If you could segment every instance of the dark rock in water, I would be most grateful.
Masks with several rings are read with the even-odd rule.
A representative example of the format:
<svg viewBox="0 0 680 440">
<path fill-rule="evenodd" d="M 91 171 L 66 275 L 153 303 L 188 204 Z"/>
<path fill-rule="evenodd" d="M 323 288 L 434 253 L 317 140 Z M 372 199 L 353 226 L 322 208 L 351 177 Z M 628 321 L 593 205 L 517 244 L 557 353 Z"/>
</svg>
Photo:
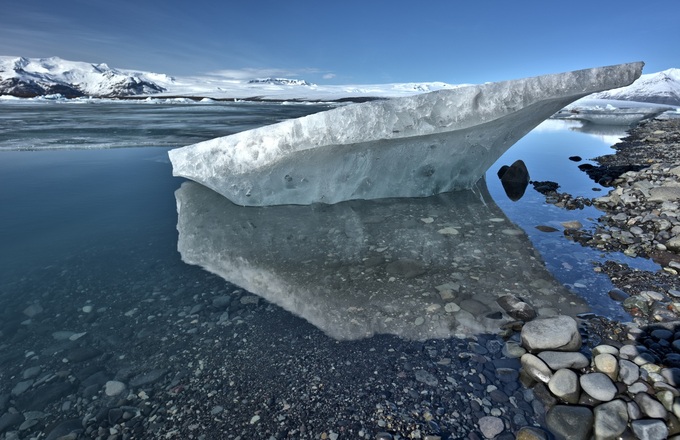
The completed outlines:
<svg viewBox="0 0 680 440">
<path fill-rule="evenodd" d="M 626 300 L 629 296 L 627 293 L 620 289 L 616 288 L 612 289 L 608 292 L 610 298 L 616 301 L 622 301 Z"/>
<path fill-rule="evenodd" d="M 539 225 L 534 228 L 538 229 L 540 231 L 548 233 L 557 232 L 558 230 L 559 229 L 552 227 L 543 225 Z"/>
<path fill-rule="evenodd" d="M 12 428 L 20 424 L 24 421 L 24 416 L 20 413 L 4 413 L 0 418 L 0 433 Z"/>
<path fill-rule="evenodd" d="M 501 297 L 497 300 L 498 304 L 508 313 L 508 315 L 515 319 L 525 321 L 530 321 L 536 317 L 536 312 L 531 306 L 512 295 L 506 295 Z"/>
<path fill-rule="evenodd" d="M 74 391 L 75 385 L 68 382 L 56 382 L 23 394 L 16 401 L 16 407 L 23 411 L 29 410 L 42 411 L 49 404 L 69 394 Z"/>
<path fill-rule="evenodd" d="M 102 353 L 101 351 L 95 348 L 91 347 L 79 347 L 71 350 L 66 354 L 66 358 L 71 362 L 76 363 L 85 361 L 101 355 Z"/>
<path fill-rule="evenodd" d="M 571 156 L 570 155 L 569 160 L 576 162 L 580 162 L 582 159 L 581 157 L 576 155 L 577 156 Z"/>
<path fill-rule="evenodd" d="M 581 406 L 576 406 L 556 405 L 547 412 L 546 421 L 548 427 L 558 440 L 578 440 L 580 439 L 585 440 L 589 439 L 592 430 L 594 417 L 592 412 L 589 408 Z"/>
<path fill-rule="evenodd" d="M 70 434 L 78 434 L 83 431 L 82 420 L 80 419 L 71 419 L 63 422 L 58 425 L 51 430 L 45 440 L 55 440 Z"/>
<path fill-rule="evenodd" d="M 4 411 L 8 406 L 10 400 L 10 396 L 12 396 L 8 393 L 6 394 L 0 394 L 0 413 Z"/>
<path fill-rule="evenodd" d="M 542 194 L 547 195 L 551 193 L 556 192 L 560 185 L 555 182 L 549 181 L 534 181 L 530 182 L 534 187 L 535 190 Z"/>
<path fill-rule="evenodd" d="M 579 165 L 579 169 L 587 173 L 590 178 L 597 183 L 603 186 L 610 186 L 612 182 L 625 173 L 629 171 L 634 171 L 636 172 L 642 170 L 646 166 L 636 164 L 630 165 L 610 166 L 606 165 L 598 166 L 591 166 L 583 168 L 586 164 Z"/>
<path fill-rule="evenodd" d="M 529 182 L 529 174 L 525 164 L 522 160 L 517 160 L 510 166 L 504 166 L 499 169 L 498 174 L 506 194 L 510 200 L 515 201 L 519 200 L 524 194 Z"/>
<path fill-rule="evenodd" d="M 390 263 L 386 266 L 386 270 L 389 274 L 409 279 L 410 278 L 414 278 L 423 274 L 426 273 L 426 269 L 422 263 L 418 261 L 410 259 L 401 259 Z"/>
<path fill-rule="evenodd" d="M 167 373 L 167 369 L 156 369 L 136 376 L 130 380 L 129 384 L 131 388 L 139 387 L 153 383 L 154 383 L 161 379 Z"/>
</svg>

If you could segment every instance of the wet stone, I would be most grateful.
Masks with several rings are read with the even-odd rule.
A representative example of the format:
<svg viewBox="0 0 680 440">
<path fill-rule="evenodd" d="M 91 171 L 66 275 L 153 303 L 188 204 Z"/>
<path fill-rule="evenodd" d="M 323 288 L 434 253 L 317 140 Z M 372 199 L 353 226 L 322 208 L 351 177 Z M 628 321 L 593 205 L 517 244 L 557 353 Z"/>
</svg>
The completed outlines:
<svg viewBox="0 0 680 440">
<path fill-rule="evenodd" d="M 667 410 L 664 407 L 659 401 L 649 395 L 645 393 L 637 393 L 634 399 L 640 408 L 642 412 L 651 418 L 655 418 L 666 419 L 668 416 Z"/>
<path fill-rule="evenodd" d="M 415 379 L 419 382 L 424 383 L 430 386 L 439 386 L 439 381 L 435 376 L 428 372 L 424 370 L 417 370 L 415 373 Z"/>
<path fill-rule="evenodd" d="M 566 352 L 544 351 L 538 354 L 538 357 L 542 359 L 551 369 L 556 370 L 564 368 L 581 369 L 590 365 L 590 362 L 586 356 L 579 352 Z"/>
<path fill-rule="evenodd" d="M 617 393 L 617 388 L 608 376 L 602 373 L 597 372 L 595 373 L 589 373 L 580 377 L 581 388 L 590 396 L 595 399 L 604 402 L 612 400 Z"/>
<path fill-rule="evenodd" d="M 142 373 L 132 378 L 129 382 L 130 387 L 134 388 L 141 387 L 147 385 L 152 384 L 164 377 L 167 372 L 167 369 L 155 369 L 148 372 Z"/>
<path fill-rule="evenodd" d="M 565 402 L 574 404 L 579 401 L 580 391 L 579 380 L 577 374 L 568 369 L 561 369 L 556 371 L 548 383 L 548 387 L 553 394 Z"/>
<path fill-rule="evenodd" d="M 9 412 L 0 416 L 0 433 L 10 429 L 19 425 L 24 421 L 24 416 L 20 413 L 10 413 Z"/>
<path fill-rule="evenodd" d="M 594 432 L 597 439 L 614 439 L 619 437 L 624 431 L 628 424 L 628 412 L 626 403 L 622 400 L 617 399 L 610 402 L 599 405 L 594 409 Z"/>
<path fill-rule="evenodd" d="M 592 431 L 594 415 L 589 408 L 582 406 L 576 406 L 556 405 L 547 412 L 546 417 L 546 423 L 551 432 L 554 434 L 557 440 L 589 440 Z"/>
<path fill-rule="evenodd" d="M 67 353 L 65 357 L 69 362 L 76 363 L 83 362 L 98 356 L 102 354 L 101 350 L 91 347 L 78 347 L 71 350 Z"/>
<path fill-rule="evenodd" d="M 636 420 L 631 423 L 632 430 L 636 437 L 641 440 L 653 440 L 664 439 L 668 437 L 668 428 L 663 420 L 651 420 L 648 419 L 644 420 Z"/>
<path fill-rule="evenodd" d="M 521 336 L 523 346 L 530 351 L 541 351 L 545 350 L 564 351 L 577 351 L 581 346 L 581 338 L 576 321 L 572 318 L 568 316 L 556 316 L 558 317 L 548 318 L 536 319 L 525 324 L 522 329 Z"/>
<path fill-rule="evenodd" d="M 492 416 L 486 416 L 481 418 L 480 418 L 478 423 L 480 430 L 486 439 L 492 439 L 499 435 L 504 429 L 504 423 L 500 418 Z"/>
</svg>

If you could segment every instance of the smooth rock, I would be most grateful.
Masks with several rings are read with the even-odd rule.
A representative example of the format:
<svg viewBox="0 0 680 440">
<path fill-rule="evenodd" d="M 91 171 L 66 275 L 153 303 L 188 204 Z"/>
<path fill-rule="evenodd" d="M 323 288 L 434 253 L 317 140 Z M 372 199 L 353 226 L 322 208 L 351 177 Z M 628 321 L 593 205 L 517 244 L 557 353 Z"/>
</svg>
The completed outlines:
<svg viewBox="0 0 680 440">
<path fill-rule="evenodd" d="M 105 385 L 105 394 L 110 397 L 119 395 L 124 392 L 126 388 L 125 384 L 119 381 L 107 381 Z"/>
<path fill-rule="evenodd" d="M 545 350 L 564 351 L 577 351 L 581 346 L 581 338 L 576 321 L 571 317 L 564 315 L 559 315 L 555 317 L 536 319 L 525 324 L 522 329 L 521 334 L 522 345 L 530 351 L 541 351 Z"/>
<path fill-rule="evenodd" d="M 609 378 L 613 380 L 617 380 L 619 369 L 619 363 L 614 355 L 607 353 L 602 353 L 595 356 L 593 360 L 594 366 L 596 371 L 606 374 Z"/>
<path fill-rule="evenodd" d="M 39 304 L 35 303 L 37 304 L 32 304 L 23 310 L 23 314 L 30 318 L 32 318 L 41 313 L 44 311 L 43 307 Z"/>
<path fill-rule="evenodd" d="M 654 420 L 647 419 L 643 420 L 636 420 L 631 423 L 632 430 L 639 440 L 657 440 L 666 439 L 668 436 L 668 429 L 665 422 L 662 420 Z"/>
<path fill-rule="evenodd" d="M 424 383 L 430 386 L 439 386 L 439 381 L 435 376 L 428 372 L 424 370 L 417 370 L 415 373 L 415 379 L 419 382 Z"/>
<path fill-rule="evenodd" d="M 589 408 L 582 406 L 578 406 L 556 405 L 547 412 L 546 417 L 546 424 L 557 440 L 589 440 L 592 432 L 594 417 L 592 412 Z"/>
<path fill-rule="evenodd" d="M 516 436 L 515 440 L 549 440 L 549 434 L 542 430 L 534 427 L 525 426 L 520 428 Z"/>
<path fill-rule="evenodd" d="M 580 390 L 578 375 L 569 369 L 558 369 L 553 375 L 548 383 L 548 387 L 553 394 L 567 403 L 575 404 L 579 402 Z"/>
<path fill-rule="evenodd" d="M 497 302 L 506 312 L 509 316 L 516 320 L 527 321 L 533 320 L 536 316 L 535 310 L 527 303 L 518 299 L 518 298 L 513 295 L 505 295 L 498 298 Z"/>
<path fill-rule="evenodd" d="M 32 386 L 34 382 L 31 378 L 28 380 L 22 381 L 16 384 L 11 391 L 12 396 L 18 396 L 22 394 Z"/>
<path fill-rule="evenodd" d="M 619 354 L 619 350 L 615 347 L 610 345 L 602 344 L 597 346 L 592 349 L 592 356 L 595 357 L 600 354 L 610 354 L 614 356 L 618 356 Z"/>
<path fill-rule="evenodd" d="M 660 373 L 667 383 L 675 387 L 680 387 L 680 368 L 675 367 L 673 368 L 663 368 Z"/>
<path fill-rule="evenodd" d="M 0 416 L 0 433 L 19 425 L 24 421 L 24 416 L 20 413 L 12 413 L 8 412 Z"/>
<path fill-rule="evenodd" d="M 526 353 L 520 359 L 523 370 L 533 379 L 544 383 L 548 383 L 552 377 L 553 374 L 549 367 L 538 357 L 530 353 Z"/>
<path fill-rule="evenodd" d="M 628 412 L 626 403 L 623 400 L 617 399 L 597 406 L 594 410 L 594 431 L 596 439 L 601 440 L 613 440 L 619 437 L 624 431 L 628 424 Z"/>
<path fill-rule="evenodd" d="M 580 383 L 582 388 L 588 395 L 597 400 L 604 402 L 611 401 L 616 395 L 618 391 L 617 388 L 609 377 L 603 373 L 596 372 L 586 374 L 580 377 Z"/>
<path fill-rule="evenodd" d="M 130 388 L 135 388 L 154 383 L 161 379 L 167 373 L 167 369 L 155 369 L 148 372 L 142 373 L 132 378 L 129 382 Z"/>
<path fill-rule="evenodd" d="M 630 386 L 639 379 L 640 375 L 639 367 L 634 363 L 628 360 L 624 359 L 619 359 L 619 365 L 618 380 L 622 381 L 625 384 Z"/>
<path fill-rule="evenodd" d="M 478 423 L 480 430 L 486 439 L 490 439 L 494 438 L 501 433 L 504 429 L 504 423 L 500 418 L 492 416 L 486 416 L 479 419 Z"/>
<path fill-rule="evenodd" d="M 590 364 L 590 362 L 586 356 L 579 352 L 568 352 L 546 351 L 538 353 L 538 357 L 542 359 L 551 369 L 556 370 L 565 368 L 578 369 L 587 368 Z"/>
<path fill-rule="evenodd" d="M 652 418 L 667 419 L 668 415 L 668 412 L 660 402 L 646 393 L 637 393 L 634 398 L 635 401 L 638 405 L 643 413 Z"/>
</svg>

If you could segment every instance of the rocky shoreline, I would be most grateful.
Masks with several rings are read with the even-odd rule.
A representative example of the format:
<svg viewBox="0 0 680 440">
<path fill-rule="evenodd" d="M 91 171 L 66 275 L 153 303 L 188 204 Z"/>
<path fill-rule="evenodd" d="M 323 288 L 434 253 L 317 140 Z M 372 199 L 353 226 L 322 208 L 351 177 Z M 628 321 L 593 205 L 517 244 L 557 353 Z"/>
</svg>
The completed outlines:
<svg viewBox="0 0 680 440">
<path fill-rule="evenodd" d="M 680 179 L 673 171 L 680 163 L 678 136 L 680 121 L 653 121 L 635 128 L 612 157 L 600 158 L 602 179 L 614 186 L 612 193 L 596 200 L 582 199 L 559 193 L 548 195 L 550 202 L 570 210 L 593 203 L 604 211 L 596 230 L 576 226 L 565 230 L 566 236 L 586 246 L 655 258 L 663 268 L 657 272 L 641 271 L 610 261 L 594 268 L 609 275 L 617 288 L 608 293 L 634 316 L 633 322 L 621 323 L 593 315 L 540 317 L 518 297 L 504 297 L 503 310 L 517 321 L 507 326 L 505 334 L 416 342 L 385 335 L 357 341 L 336 342 L 305 321 L 198 268 L 159 259 L 139 260 L 140 250 L 131 246 L 128 255 L 113 255 L 97 266 L 98 256 L 85 253 L 60 265 L 47 267 L 12 284 L 2 285 L 6 295 L 0 297 L 0 440 L 39 439 L 286 439 L 471 439 L 626 438 L 657 439 L 680 434 L 680 354 L 678 260 L 672 239 L 680 232 L 677 201 L 669 199 Z M 110 281 L 110 259 L 118 262 L 122 279 Z M 662 187 L 663 201 L 648 200 Z"/>
</svg>

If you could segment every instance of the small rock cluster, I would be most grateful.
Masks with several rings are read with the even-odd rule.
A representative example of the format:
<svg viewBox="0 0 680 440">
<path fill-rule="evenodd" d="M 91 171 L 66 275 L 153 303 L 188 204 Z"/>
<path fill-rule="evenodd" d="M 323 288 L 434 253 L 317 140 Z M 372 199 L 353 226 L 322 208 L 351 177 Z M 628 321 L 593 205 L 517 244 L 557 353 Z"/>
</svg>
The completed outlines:
<svg viewBox="0 0 680 440">
<path fill-rule="evenodd" d="M 521 377 L 546 408 L 545 424 L 557 439 L 601 439 L 632 438 L 650 440 L 669 438 L 680 438 L 680 368 L 666 366 L 669 356 L 661 357 L 660 353 L 672 353 L 670 360 L 680 357 L 680 332 L 674 332 L 671 326 L 654 328 L 647 331 L 632 326 L 625 343 L 600 344 L 591 349 L 583 345 L 578 323 L 568 315 L 533 320 L 524 325 L 521 332 L 521 347 L 515 347 L 514 352 L 521 355 Z M 540 432 L 519 432 L 517 438 L 542 438 Z"/>
<path fill-rule="evenodd" d="M 597 159 L 604 167 L 636 165 L 636 171 L 627 171 L 611 182 L 614 189 L 607 195 L 594 200 L 594 205 L 605 212 L 595 233 L 587 241 L 589 245 L 606 250 L 619 250 L 630 256 L 641 256 L 652 257 L 675 275 L 680 269 L 680 259 L 677 255 L 680 251 L 680 165 L 680 120 L 665 121 L 653 121 L 632 130 L 630 136 L 615 146 L 618 154 Z"/>
</svg>

